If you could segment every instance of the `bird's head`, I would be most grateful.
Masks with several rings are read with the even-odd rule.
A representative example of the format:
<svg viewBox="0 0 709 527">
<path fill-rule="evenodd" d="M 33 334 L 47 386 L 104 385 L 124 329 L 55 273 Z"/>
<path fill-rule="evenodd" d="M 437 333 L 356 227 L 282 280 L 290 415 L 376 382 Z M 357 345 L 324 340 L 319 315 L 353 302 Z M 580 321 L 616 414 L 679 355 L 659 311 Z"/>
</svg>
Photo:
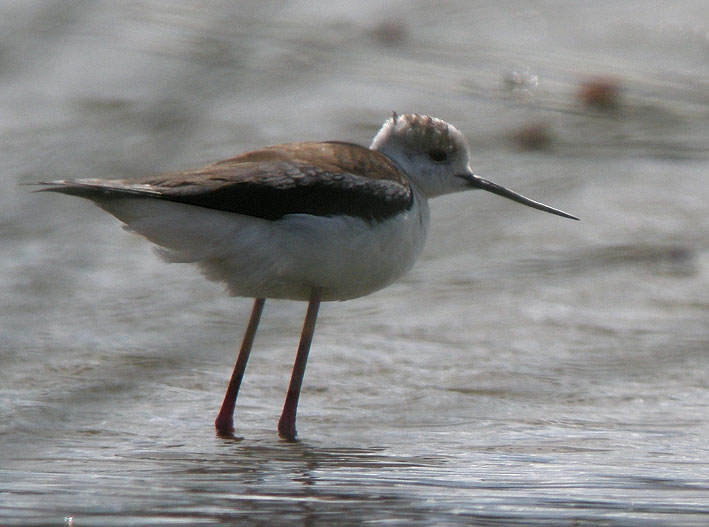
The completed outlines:
<svg viewBox="0 0 709 527">
<path fill-rule="evenodd" d="M 413 185 L 427 198 L 476 188 L 486 190 L 534 208 L 564 217 L 578 219 L 572 215 L 530 199 L 499 185 L 475 175 L 470 166 L 470 154 L 469 147 L 462 133 L 453 126 L 440 119 L 424 115 L 414 114 L 394 115 L 385 123 L 374 138 L 370 148 L 386 155 L 402 170 L 406 173 Z"/>
</svg>

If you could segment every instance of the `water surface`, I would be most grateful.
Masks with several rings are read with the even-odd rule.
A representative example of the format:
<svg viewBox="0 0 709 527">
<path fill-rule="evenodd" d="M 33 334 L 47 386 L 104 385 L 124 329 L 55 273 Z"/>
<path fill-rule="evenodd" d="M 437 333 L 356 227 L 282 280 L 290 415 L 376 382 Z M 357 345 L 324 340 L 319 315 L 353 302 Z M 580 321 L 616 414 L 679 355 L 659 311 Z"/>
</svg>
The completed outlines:
<svg viewBox="0 0 709 527">
<path fill-rule="evenodd" d="M 4 525 L 362 525 L 706 525 L 709 520 L 709 376 L 709 154 L 708 10 L 704 2 L 526 3 L 393 3 L 384 9 L 377 3 L 253 2 L 5 2 L 0 8 L 1 112 L 0 279 L 0 520 Z M 215 438 L 212 426 L 251 305 L 250 299 L 232 299 L 189 266 L 161 263 L 148 245 L 91 204 L 64 196 L 36 194 L 18 183 L 69 177 L 126 177 L 193 167 L 261 145 L 303 139 L 337 139 L 368 143 L 391 111 L 431 113 L 456 124 L 471 142 L 476 173 L 582 217 L 582 222 L 565 221 L 480 192 L 449 196 L 432 201 L 433 223 L 427 247 L 417 266 L 400 282 L 365 299 L 323 305 L 301 399 L 298 443 L 281 442 L 275 432 L 306 305 L 268 301 L 237 409 L 238 442 Z M 582 83 L 595 78 L 609 79 L 621 88 L 615 106 L 590 107 L 577 98 Z M 542 133 L 542 141 L 528 141 L 530 130 Z"/>
</svg>

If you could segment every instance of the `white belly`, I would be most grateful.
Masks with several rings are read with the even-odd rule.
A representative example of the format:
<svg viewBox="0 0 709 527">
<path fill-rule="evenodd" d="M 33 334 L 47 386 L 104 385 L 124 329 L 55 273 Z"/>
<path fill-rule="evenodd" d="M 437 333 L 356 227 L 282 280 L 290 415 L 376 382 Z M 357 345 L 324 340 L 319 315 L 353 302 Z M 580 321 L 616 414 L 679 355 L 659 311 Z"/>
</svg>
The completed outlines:
<svg viewBox="0 0 709 527">
<path fill-rule="evenodd" d="M 142 235 L 159 246 L 158 251 L 167 261 L 197 263 L 209 279 L 224 282 L 232 295 L 239 296 L 307 300 L 313 287 L 323 288 L 323 300 L 345 300 L 369 294 L 390 284 L 411 268 L 423 247 L 428 227 L 429 213 L 426 200 L 417 195 L 412 209 L 382 222 L 369 223 L 354 217 L 320 217 L 303 214 L 288 215 L 274 221 L 160 200 L 127 198 L 97 203 L 103 208 L 124 222 L 129 229 Z"/>
</svg>

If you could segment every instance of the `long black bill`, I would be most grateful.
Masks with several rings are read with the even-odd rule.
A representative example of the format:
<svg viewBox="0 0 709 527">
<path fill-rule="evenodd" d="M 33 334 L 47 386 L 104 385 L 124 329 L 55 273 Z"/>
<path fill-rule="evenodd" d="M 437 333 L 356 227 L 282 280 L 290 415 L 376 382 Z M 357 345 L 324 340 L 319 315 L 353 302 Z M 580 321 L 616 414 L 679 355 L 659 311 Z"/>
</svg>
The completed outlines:
<svg viewBox="0 0 709 527">
<path fill-rule="evenodd" d="M 579 220 L 579 218 L 558 209 L 554 208 L 533 200 L 497 184 L 490 181 L 471 174 L 463 174 L 458 176 L 469 183 L 471 187 L 482 189 L 536 209 L 540 210 L 563 217 L 575 220 Z"/>
</svg>

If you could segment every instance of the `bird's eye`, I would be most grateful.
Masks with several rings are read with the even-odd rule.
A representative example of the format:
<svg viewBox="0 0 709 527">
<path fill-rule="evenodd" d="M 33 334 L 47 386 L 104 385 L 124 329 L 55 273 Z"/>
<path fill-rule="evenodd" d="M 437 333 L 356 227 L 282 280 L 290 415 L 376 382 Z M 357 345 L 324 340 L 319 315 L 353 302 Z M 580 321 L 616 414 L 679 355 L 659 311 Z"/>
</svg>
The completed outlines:
<svg viewBox="0 0 709 527">
<path fill-rule="evenodd" d="M 447 154 L 444 150 L 439 148 L 436 148 L 429 151 L 428 154 L 430 159 L 435 162 L 443 162 L 447 160 Z"/>
</svg>

